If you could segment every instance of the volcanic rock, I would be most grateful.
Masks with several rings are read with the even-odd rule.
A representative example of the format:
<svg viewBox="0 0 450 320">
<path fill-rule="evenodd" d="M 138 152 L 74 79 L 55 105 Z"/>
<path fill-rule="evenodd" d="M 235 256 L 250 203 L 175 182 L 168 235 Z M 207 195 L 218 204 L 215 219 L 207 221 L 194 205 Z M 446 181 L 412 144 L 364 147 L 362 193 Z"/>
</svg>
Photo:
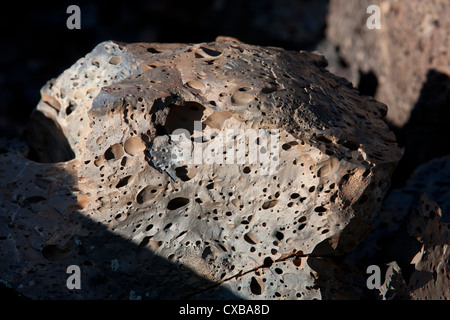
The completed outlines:
<svg viewBox="0 0 450 320">
<path fill-rule="evenodd" d="M 450 53 L 448 49 L 450 45 L 450 3 L 446 0 L 421 1 L 369 0 L 331 0 L 329 8 L 328 21 L 326 34 L 329 41 L 338 47 L 340 56 L 346 61 L 351 69 L 351 82 L 361 87 L 370 86 L 377 100 L 387 104 L 389 108 L 387 119 L 397 127 L 401 127 L 407 123 L 419 97 L 422 88 L 426 82 L 429 71 L 433 71 L 450 75 Z M 371 15 L 367 13 L 367 8 L 372 5 L 377 5 L 380 9 L 380 29 L 370 29 L 365 25 Z"/>
<path fill-rule="evenodd" d="M 249 45 L 230 38 L 218 38 L 215 42 L 192 44 L 133 43 L 103 42 L 55 79 L 50 80 L 42 89 L 42 98 L 32 116 L 26 134 L 29 152 L 24 153 L 5 146 L 0 160 L 0 211 L 1 281 L 30 298 L 73 299 L 175 299 L 182 298 L 311 299 L 325 296 L 317 282 L 320 276 L 311 261 L 323 257 L 343 256 L 354 249 L 366 236 L 376 216 L 389 185 L 390 176 L 402 154 L 393 134 L 383 120 L 387 107 L 370 97 L 359 95 L 349 82 L 325 71 L 326 61 L 320 54 Z M 75 264 L 81 269 L 81 289 L 68 289 L 66 269 Z"/>
</svg>

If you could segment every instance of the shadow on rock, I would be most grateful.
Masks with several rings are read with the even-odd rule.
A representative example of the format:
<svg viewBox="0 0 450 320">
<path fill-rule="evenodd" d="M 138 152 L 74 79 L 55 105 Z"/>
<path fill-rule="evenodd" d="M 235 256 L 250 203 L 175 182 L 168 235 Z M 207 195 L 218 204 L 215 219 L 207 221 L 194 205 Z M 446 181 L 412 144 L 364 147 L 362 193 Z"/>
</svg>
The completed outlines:
<svg viewBox="0 0 450 320">
<path fill-rule="evenodd" d="M 404 185 L 406 181 L 412 173 L 418 166 L 435 158 L 450 154 L 450 144 L 446 143 L 450 140 L 450 128 L 447 123 L 447 120 L 450 116 L 450 76 L 433 69 L 430 69 L 427 74 L 427 79 L 422 88 L 418 99 L 412 112 L 409 120 L 404 127 L 395 129 L 399 143 L 405 147 L 405 153 L 394 174 L 392 180 L 393 187 L 400 187 Z"/>
<path fill-rule="evenodd" d="M 3 198 L 0 207 L 0 267 L 1 281 L 13 289 L 3 287 L 0 293 L 2 298 L 18 298 L 22 296 L 34 299 L 81 299 L 85 300 L 100 299 L 189 299 L 200 293 L 211 299 L 237 299 L 225 288 L 215 288 L 215 284 L 185 266 L 174 263 L 156 253 L 158 245 L 149 235 L 141 244 L 134 243 L 114 233 L 95 220 L 95 215 L 88 216 L 82 215 L 79 211 L 85 204 L 86 199 L 78 193 L 74 161 L 54 163 L 37 163 L 24 158 L 22 154 L 14 152 L 0 154 L 0 192 Z M 70 275 L 66 271 L 70 265 L 80 266 L 81 289 L 69 290 L 66 284 Z M 150 250 L 148 244 L 153 245 L 155 250 Z"/>
</svg>

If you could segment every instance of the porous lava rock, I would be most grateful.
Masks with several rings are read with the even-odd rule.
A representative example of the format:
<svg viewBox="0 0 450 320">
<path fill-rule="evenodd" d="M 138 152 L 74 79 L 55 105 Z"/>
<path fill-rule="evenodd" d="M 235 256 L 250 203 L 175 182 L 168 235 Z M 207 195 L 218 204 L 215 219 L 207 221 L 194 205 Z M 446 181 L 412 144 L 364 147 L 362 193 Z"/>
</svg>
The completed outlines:
<svg viewBox="0 0 450 320">
<path fill-rule="evenodd" d="M 248 45 L 231 38 L 219 37 L 215 42 L 192 44 L 135 43 L 103 42 L 55 79 L 50 80 L 41 91 L 42 98 L 31 118 L 25 134 L 29 151 L 24 153 L 5 144 L 0 163 L 1 206 L 0 211 L 1 281 L 26 296 L 36 298 L 95 299 L 172 299 L 185 298 L 312 299 L 333 296 L 316 283 L 321 274 L 314 269 L 314 258 L 344 256 L 362 241 L 373 223 L 389 185 L 389 179 L 402 153 L 384 120 L 386 106 L 370 97 L 360 95 L 349 82 L 325 71 L 326 60 L 318 53 L 286 51 L 280 48 Z M 81 289 L 67 289 L 67 270 L 71 264 L 81 268 Z M 179 152 L 182 146 L 201 147 L 202 159 Z M 228 134 L 232 136 L 221 144 L 217 141 Z"/>
</svg>

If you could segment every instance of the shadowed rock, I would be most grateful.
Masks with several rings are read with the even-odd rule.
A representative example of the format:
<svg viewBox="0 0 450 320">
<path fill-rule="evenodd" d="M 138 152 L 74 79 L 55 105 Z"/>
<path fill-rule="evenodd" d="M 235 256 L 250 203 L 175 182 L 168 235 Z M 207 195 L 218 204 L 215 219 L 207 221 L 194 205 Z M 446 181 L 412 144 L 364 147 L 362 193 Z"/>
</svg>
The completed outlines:
<svg viewBox="0 0 450 320">
<path fill-rule="evenodd" d="M 323 262 L 314 263 L 314 258 L 344 256 L 364 239 L 374 220 L 389 185 L 389 178 L 402 154 L 393 134 L 383 120 L 388 108 L 370 97 L 362 96 L 346 81 L 327 72 L 325 59 L 317 53 L 287 51 L 280 48 L 251 46 L 228 38 L 218 38 L 215 42 L 195 44 L 121 43 L 110 41 L 102 43 L 44 88 L 36 111 L 61 130 L 75 159 L 58 163 L 36 163 L 15 152 L 5 152 L 1 164 L 2 206 L 0 210 L 2 252 L 12 259 L 2 259 L 1 279 L 23 294 L 35 298 L 184 298 L 307 299 L 329 297 L 316 284 Z M 65 269 L 72 264 L 82 265 L 88 280 L 84 290 L 69 292 L 65 286 Z M 200 162 L 179 151 L 186 146 L 201 148 L 202 158 Z M 52 154 L 44 145 L 42 154 Z M 231 131 L 233 138 L 222 140 Z"/>
</svg>

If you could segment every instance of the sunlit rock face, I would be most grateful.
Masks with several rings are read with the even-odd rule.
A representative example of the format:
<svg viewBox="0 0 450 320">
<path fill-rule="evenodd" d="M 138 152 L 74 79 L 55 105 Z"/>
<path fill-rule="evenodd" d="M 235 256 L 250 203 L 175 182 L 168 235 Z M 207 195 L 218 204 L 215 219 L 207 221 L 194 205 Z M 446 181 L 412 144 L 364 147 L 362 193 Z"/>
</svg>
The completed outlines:
<svg viewBox="0 0 450 320">
<path fill-rule="evenodd" d="M 110 41 L 101 43 L 90 53 L 43 87 L 40 101 L 30 120 L 26 134 L 28 152 L 5 144 L 0 163 L 0 185 L 2 201 L 0 208 L 1 280 L 25 296 L 36 298 L 95 299 L 177 299 L 182 298 L 317 299 L 334 294 L 335 289 L 317 283 L 325 269 L 322 258 L 342 256 L 351 251 L 363 240 L 372 225 L 388 187 L 390 176 L 402 154 L 393 134 L 383 120 L 388 108 L 370 97 L 362 96 L 345 80 L 325 71 L 326 60 L 317 53 L 287 51 L 279 48 L 248 45 L 231 38 L 220 37 L 215 42 L 195 44 L 121 43 Z M 68 289 L 66 269 L 71 265 L 80 266 L 81 289 Z M 349 297 L 357 295 L 356 290 L 345 294 Z"/>
</svg>

